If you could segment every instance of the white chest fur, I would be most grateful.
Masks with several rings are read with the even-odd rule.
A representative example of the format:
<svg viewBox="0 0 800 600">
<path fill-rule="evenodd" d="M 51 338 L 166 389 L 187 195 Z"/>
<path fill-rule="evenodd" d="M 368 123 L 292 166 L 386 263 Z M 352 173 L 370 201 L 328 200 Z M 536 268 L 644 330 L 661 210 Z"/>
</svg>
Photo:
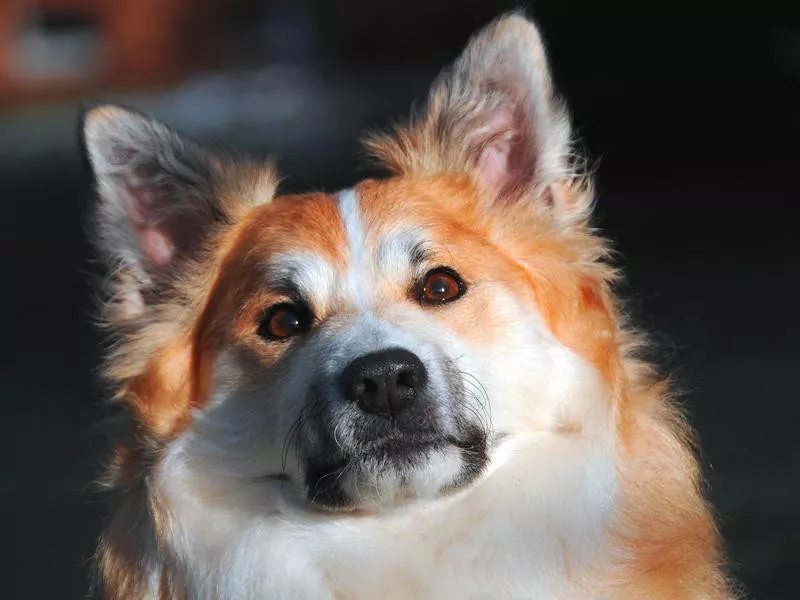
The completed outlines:
<svg viewBox="0 0 800 600">
<path fill-rule="evenodd" d="M 505 597 L 548 598 L 581 597 L 570 590 L 569 574 L 579 571 L 601 547 L 604 525 L 612 512 L 616 487 L 613 454 L 609 445 L 580 436 L 573 438 L 546 434 L 510 438 L 494 451 L 492 465 L 484 477 L 468 489 L 447 498 L 376 516 L 326 515 L 295 508 L 277 482 L 255 491 L 251 484 L 237 490 L 192 486 L 179 449 L 162 464 L 160 482 L 161 496 L 172 518 L 168 543 L 175 560 L 186 573 L 192 598 L 456 598 Z"/>
</svg>

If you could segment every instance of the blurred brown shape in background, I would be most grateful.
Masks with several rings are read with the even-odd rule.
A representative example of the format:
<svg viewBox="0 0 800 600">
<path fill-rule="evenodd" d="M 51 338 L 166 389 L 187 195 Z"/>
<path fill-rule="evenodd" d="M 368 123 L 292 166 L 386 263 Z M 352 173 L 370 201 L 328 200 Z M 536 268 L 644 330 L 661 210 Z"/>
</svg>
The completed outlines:
<svg viewBox="0 0 800 600">
<path fill-rule="evenodd" d="M 219 0 L 0 0 L 0 105 L 23 104 L 45 100 L 55 100 L 89 91 L 106 91 L 166 85 L 177 81 L 195 71 L 219 65 L 225 61 L 226 38 L 229 32 L 228 7 L 231 3 Z"/>
</svg>

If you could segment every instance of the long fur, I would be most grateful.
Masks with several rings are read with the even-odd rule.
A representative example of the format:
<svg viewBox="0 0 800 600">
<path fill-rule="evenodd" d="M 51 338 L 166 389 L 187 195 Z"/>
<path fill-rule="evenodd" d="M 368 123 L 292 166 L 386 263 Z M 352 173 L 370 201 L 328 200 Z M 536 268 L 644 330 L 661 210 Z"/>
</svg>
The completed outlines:
<svg viewBox="0 0 800 600">
<path fill-rule="evenodd" d="M 451 598 L 460 597 L 732 599 L 712 511 L 706 501 L 691 430 L 672 398 L 668 384 L 646 360 L 646 338 L 632 327 L 614 291 L 620 279 L 609 245 L 591 226 L 592 184 L 573 158 L 566 110 L 554 95 L 541 39 L 534 25 L 518 14 L 500 18 L 473 38 L 463 56 L 434 83 L 426 109 L 390 134 L 369 136 L 367 146 L 394 176 L 333 195 L 276 197 L 277 177 L 270 166 L 232 164 L 194 148 L 167 127 L 121 109 L 101 107 L 86 115 L 86 142 L 100 197 L 100 248 L 111 268 L 112 308 L 103 314 L 116 339 L 105 370 L 128 425 L 114 447 L 104 482 L 116 502 L 97 552 L 98 590 L 107 598 Z M 416 426 L 441 431 L 447 442 L 402 465 L 380 457 L 329 472 L 342 506 L 319 508 L 308 489 L 310 463 L 329 433 L 332 457 L 358 446 L 362 415 L 319 388 L 355 357 L 389 346 L 413 350 L 428 367 L 434 399 Z M 307 339 L 277 344 L 258 337 L 258 324 L 268 307 L 299 296 L 313 307 L 318 317 Z M 466 273 L 467 292 L 461 301 L 429 310 L 409 300 L 409 284 L 442 263 Z M 196 225 L 178 234 L 169 219 L 178 213 Z M 275 277 L 292 285 L 269 289 Z"/>
</svg>

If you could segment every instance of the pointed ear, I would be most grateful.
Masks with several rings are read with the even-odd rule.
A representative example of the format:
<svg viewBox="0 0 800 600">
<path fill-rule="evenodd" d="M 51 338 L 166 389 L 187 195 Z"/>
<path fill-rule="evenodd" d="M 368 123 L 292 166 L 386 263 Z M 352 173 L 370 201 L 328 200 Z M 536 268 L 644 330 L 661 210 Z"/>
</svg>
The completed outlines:
<svg viewBox="0 0 800 600">
<path fill-rule="evenodd" d="M 271 198 L 276 184 L 270 169 L 265 168 L 259 177 L 250 178 L 249 182 L 260 189 L 232 195 L 226 188 L 240 185 L 241 175 L 234 166 L 162 124 L 137 113 L 113 106 L 100 106 L 89 109 L 82 117 L 82 131 L 84 148 L 93 175 L 98 197 L 96 215 L 98 248 L 111 270 L 118 308 L 123 308 L 124 318 L 140 316 L 147 304 L 157 300 L 175 280 L 187 263 L 198 258 L 207 240 L 217 231 L 229 224 L 241 212 L 243 203 Z M 222 201 L 222 197 L 234 197 L 237 205 Z"/>
<path fill-rule="evenodd" d="M 548 186 L 569 175 L 570 125 L 564 109 L 554 96 L 544 48 L 538 31 L 534 24 L 520 15 L 513 14 L 498 19 L 474 36 L 457 61 L 434 82 L 424 114 L 391 135 L 373 137 L 367 140 L 368 147 L 389 169 L 397 173 L 432 174 L 446 171 L 469 172 L 482 191 L 494 201 L 508 203 L 542 193 L 549 194 Z"/>
</svg>

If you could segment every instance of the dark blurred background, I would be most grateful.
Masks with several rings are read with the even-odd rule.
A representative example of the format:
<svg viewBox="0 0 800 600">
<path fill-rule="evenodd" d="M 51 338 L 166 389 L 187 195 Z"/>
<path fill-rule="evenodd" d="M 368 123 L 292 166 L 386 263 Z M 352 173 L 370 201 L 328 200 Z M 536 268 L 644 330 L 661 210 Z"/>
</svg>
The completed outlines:
<svg viewBox="0 0 800 600">
<path fill-rule="evenodd" d="M 92 278 L 100 271 L 91 261 L 86 236 L 87 189 L 81 170 L 76 137 L 77 109 L 85 100 L 110 99 L 139 108 L 205 140 L 264 155 L 278 155 L 288 189 L 338 188 L 365 176 L 355 136 L 367 127 L 384 126 L 422 99 L 433 75 L 460 50 L 470 33 L 503 10 L 526 4 L 496 0 L 205 0 L 1 0 L 0 5 L 0 278 L 4 287 L 0 388 L 3 400 L 3 514 L 7 532 L 3 598 L 81 598 L 87 589 L 87 566 L 106 506 L 86 485 L 99 472 L 98 442 L 91 427 L 103 413 L 97 371 L 101 337 L 93 327 Z M 614 0 L 539 0 L 532 9 L 549 45 L 556 81 L 569 100 L 577 132 L 598 168 L 598 223 L 616 240 L 629 275 L 626 289 L 640 324 L 654 332 L 662 365 L 675 370 L 704 450 L 704 463 L 735 575 L 752 599 L 798 599 L 800 512 L 800 446 L 796 437 L 800 330 L 795 292 L 800 248 L 790 205 L 800 202 L 800 3 L 764 1 L 739 4 L 706 0 L 637 3 Z"/>
</svg>

